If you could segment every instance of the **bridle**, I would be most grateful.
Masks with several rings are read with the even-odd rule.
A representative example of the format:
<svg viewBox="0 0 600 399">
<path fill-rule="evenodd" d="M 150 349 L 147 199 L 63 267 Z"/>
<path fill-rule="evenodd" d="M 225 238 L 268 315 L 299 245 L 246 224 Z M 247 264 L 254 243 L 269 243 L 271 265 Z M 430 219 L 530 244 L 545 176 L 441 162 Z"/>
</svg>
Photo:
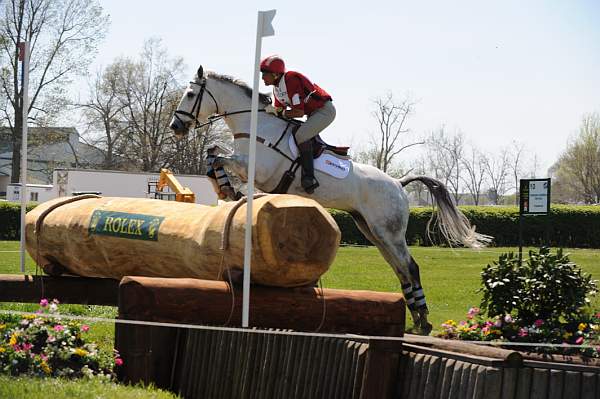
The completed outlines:
<svg viewBox="0 0 600 399">
<path fill-rule="evenodd" d="M 202 78 L 200 82 L 190 81 L 190 84 L 194 84 L 200 86 L 200 91 L 195 100 L 192 108 L 190 112 L 185 111 L 181 110 L 176 110 L 174 113 L 174 118 L 178 120 L 184 127 L 186 124 L 180 117 L 180 115 L 186 116 L 195 122 L 194 130 L 211 123 L 214 121 L 209 119 L 209 122 L 202 124 L 198 119 L 198 115 L 200 110 L 203 97 L 205 92 L 210 96 L 215 104 L 217 111 L 217 115 L 219 112 L 219 107 L 217 102 L 214 96 L 206 87 L 206 78 Z"/>
<path fill-rule="evenodd" d="M 174 111 L 174 118 L 178 120 L 184 127 L 186 123 L 180 118 L 180 115 L 186 116 L 195 122 L 194 129 L 198 129 L 211 124 L 218 120 L 230 115 L 251 112 L 251 110 L 244 110 L 219 113 L 219 106 L 214 96 L 206 87 L 206 78 L 202 78 L 200 82 L 194 81 L 190 81 L 190 84 L 198 85 L 200 87 L 200 91 L 195 100 L 192 108 L 190 112 L 179 110 Z M 203 97 L 205 92 L 212 98 L 216 108 L 216 113 L 208 117 L 208 121 L 203 123 L 198 120 L 198 115 L 200 110 Z M 265 112 L 265 109 L 259 109 L 258 112 Z"/>
</svg>

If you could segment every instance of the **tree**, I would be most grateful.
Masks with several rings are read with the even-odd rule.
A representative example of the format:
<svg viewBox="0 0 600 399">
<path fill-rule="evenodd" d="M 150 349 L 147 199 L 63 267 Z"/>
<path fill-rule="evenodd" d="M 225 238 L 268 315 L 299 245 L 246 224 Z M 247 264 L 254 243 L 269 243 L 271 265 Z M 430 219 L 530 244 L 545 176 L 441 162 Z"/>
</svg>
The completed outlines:
<svg viewBox="0 0 600 399">
<path fill-rule="evenodd" d="M 591 204 L 600 202 L 600 115 L 596 113 L 585 115 L 579 129 L 579 133 L 569 144 L 553 168 L 556 172 L 556 178 L 560 184 L 565 187 L 568 191 L 572 200 Z"/>
<path fill-rule="evenodd" d="M 483 164 L 489 183 L 488 196 L 493 205 L 499 205 L 502 197 L 507 191 L 507 180 L 510 164 L 509 150 L 507 148 L 503 148 L 498 155 L 488 155 L 483 158 Z"/>
<path fill-rule="evenodd" d="M 519 179 L 522 173 L 522 164 L 523 160 L 524 144 L 513 141 L 512 144 L 512 155 L 510 159 L 510 170 L 514 179 L 515 197 L 515 205 L 519 205 L 520 190 Z"/>
<path fill-rule="evenodd" d="M 0 76 L 0 90 L 8 101 L 8 105 L 2 109 L 3 119 L 11 129 L 11 137 L 13 148 L 11 182 L 19 182 L 21 155 L 21 132 L 23 124 L 23 92 L 19 80 L 20 74 L 17 47 L 18 42 L 26 41 L 30 42 L 30 65 L 29 106 L 26 112 L 35 124 L 44 125 L 56 118 L 64 108 L 66 97 L 66 88 L 72 77 L 85 72 L 95 53 L 97 43 L 104 37 L 108 24 L 108 20 L 97 0 L 7 0 L 5 5 L 0 7 L 0 50 L 1 65 L 8 65 Z"/>
<path fill-rule="evenodd" d="M 409 193 L 412 193 L 416 197 L 417 205 L 422 206 L 431 205 L 431 196 L 427 194 L 429 193 L 426 186 L 422 184 L 416 184 L 412 185 L 405 186 L 405 190 Z M 421 155 L 416 159 L 412 161 L 411 166 L 411 173 L 415 175 L 427 175 L 427 160 L 425 155 Z"/>
<path fill-rule="evenodd" d="M 471 146 L 468 156 L 465 156 L 462 160 L 462 165 L 466 173 L 463 176 L 463 181 L 473 201 L 474 205 L 479 205 L 482 187 L 485 180 L 485 158 L 481 151 L 473 146 Z"/>
<path fill-rule="evenodd" d="M 171 117 L 176 109 L 182 93 L 182 86 L 177 80 L 183 69 L 183 62 L 181 58 L 170 58 L 159 39 L 151 39 L 146 41 L 139 59 L 123 58 L 117 60 L 111 66 L 117 76 L 117 89 L 120 101 L 123 106 L 122 114 L 126 127 L 123 138 L 128 144 L 126 156 L 130 158 L 139 160 L 139 165 L 142 171 L 155 171 L 166 164 L 165 151 L 169 145 L 173 144 L 173 135 L 169 125 Z"/>
<path fill-rule="evenodd" d="M 459 132 L 449 137 L 445 131 L 445 127 L 441 126 L 438 131 L 431 134 L 427 141 L 428 147 L 430 167 L 437 178 L 442 180 L 448 187 L 458 205 L 459 202 L 461 181 L 462 161 L 464 150 L 464 137 L 463 133 Z"/>
<path fill-rule="evenodd" d="M 116 68 L 109 67 L 103 71 L 98 71 L 93 80 L 89 82 L 89 94 L 87 102 L 82 103 L 75 105 L 83 110 L 83 115 L 88 124 L 88 128 L 94 132 L 97 133 L 93 139 L 93 145 L 98 147 L 104 149 L 104 158 L 103 169 L 117 169 L 117 163 L 115 157 L 116 153 L 122 154 L 124 149 L 118 150 L 120 145 L 125 144 L 122 139 L 124 131 L 122 114 L 125 104 L 119 99 L 118 86 L 118 78 Z"/>
<path fill-rule="evenodd" d="M 378 125 L 378 132 L 372 139 L 371 147 L 359 154 L 359 158 L 361 161 L 375 166 L 384 172 L 396 175 L 405 174 L 399 169 L 393 167 L 394 158 L 400 153 L 409 147 L 417 145 L 424 144 L 424 142 L 416 142 L 408 144 L 403 144 L 404 139 L 410 132 L 408 126 L 408 120 L 414 111 L 415 103 L 411 101 L 406 97 L 398 103 L 394 99 L 391 92 L 382 98 L 378 98 L 373 101 L 375 105 L 375 109 L 372 114 L 377 121 Z"/>
</svg>

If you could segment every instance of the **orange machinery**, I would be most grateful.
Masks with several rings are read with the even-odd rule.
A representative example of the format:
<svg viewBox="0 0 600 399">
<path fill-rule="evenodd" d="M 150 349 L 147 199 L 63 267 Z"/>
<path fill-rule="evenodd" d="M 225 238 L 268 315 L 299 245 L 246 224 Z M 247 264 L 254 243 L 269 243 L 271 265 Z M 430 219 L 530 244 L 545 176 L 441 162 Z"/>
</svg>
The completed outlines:
<svg viewBox="0 0 600 399">
<path fill-rule="evenodd" d="M 176 194 L 175 200 L 179 202 L 184 202 L 195 203 L 195 194 L 187 187 L 182 186 L 172 173 L 172 172 L 167 169 L 162 168 L 160 172 L 160 176 L 157 185 L 156 190 L 161 191 L 167 186 Z"/>
</svg>

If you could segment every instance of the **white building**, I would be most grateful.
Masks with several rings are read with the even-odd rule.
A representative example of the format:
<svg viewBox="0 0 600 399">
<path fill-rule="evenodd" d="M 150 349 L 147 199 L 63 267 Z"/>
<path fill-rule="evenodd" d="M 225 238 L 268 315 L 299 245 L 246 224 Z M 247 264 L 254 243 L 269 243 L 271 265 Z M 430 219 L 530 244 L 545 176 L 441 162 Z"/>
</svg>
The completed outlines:
<svg viewBox="0 0 600 399">
<path fill-rule="evenodd" d="M 102 163 L 104 156 L 101 150 L 95 147 L 79 141 L 79 135 L 76 129 L 71 127 L 30 127 L 28 133 L 28 184 L 46 185 L 51 183 L 54 168 L 89 168 Z M 8 187 L 11 181 L 13 148 L 10 129 L 6 127 L 0 127 L 0 196 L 9 196 Z"/>
<path fill-rule="evenodd" d="M 159 177 L 159 173 L 131 172 L 84 169 L 55 169 L 53 176 L 52 198 L 76 195 L 84 193 L 97 193 L 102 196 L 144 198 L 155 198 L 154 191 Z M 195 195 L 197 204 L 216 205 L 218 199 L 209 178 L 204 175 L 176 175 L 177 180 L 184 186 L 189 188 Z"/>
</svg>

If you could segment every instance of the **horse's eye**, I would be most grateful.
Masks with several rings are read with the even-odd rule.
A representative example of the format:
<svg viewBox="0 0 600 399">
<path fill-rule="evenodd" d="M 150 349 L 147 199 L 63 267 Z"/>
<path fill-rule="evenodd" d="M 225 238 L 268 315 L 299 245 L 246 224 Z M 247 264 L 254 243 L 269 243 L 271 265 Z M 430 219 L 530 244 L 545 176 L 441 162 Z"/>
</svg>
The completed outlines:
<svg viewBox="0 0 600 399">
<path fill-rule="evenodd" d="M 187 97 L 190 98 L 194 97 L 195 93 L 190 91 L 190 92 L 187 93 Z"/>
</svg>

